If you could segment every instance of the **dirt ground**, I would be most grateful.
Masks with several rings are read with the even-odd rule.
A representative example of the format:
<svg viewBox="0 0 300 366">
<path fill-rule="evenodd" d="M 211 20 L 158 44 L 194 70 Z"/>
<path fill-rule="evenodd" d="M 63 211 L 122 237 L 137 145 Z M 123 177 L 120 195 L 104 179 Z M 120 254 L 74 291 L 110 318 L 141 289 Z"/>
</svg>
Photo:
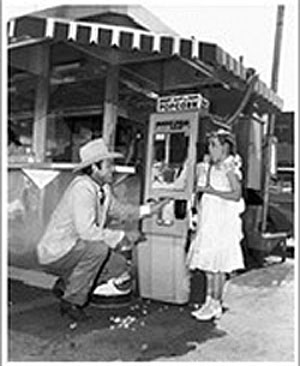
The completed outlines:
<svg viewBox="0 0 300 366">
<path fill-rule="evenodd" d="M 237 276 L 229 282 L 226 292 L 225 300 L 229 308 L 219 322 L 198 322 L 190 316 L 191 307 L 167 304 L 143 299 L 135 298 L 127 306 L 116 308 L 89 307 L 87 312 L 91 319 L 83 324 L 73 324 L 67 319 L 61 317 L 58 311 L 58 301 L 53 298 L 49 289 L 36 287 L 31 284 L 22 282 L 15 278 L 9 281 L 8 334 L 8 361 L 15 361 L 231 361 L 295 361 L 294 339 L 295 331 L 295 313 L 294 260 L 290 258 L 284 263 L 280 263 L 277 258 L 271 261 L 263 268 L 251 270 Z"/>
</svg>

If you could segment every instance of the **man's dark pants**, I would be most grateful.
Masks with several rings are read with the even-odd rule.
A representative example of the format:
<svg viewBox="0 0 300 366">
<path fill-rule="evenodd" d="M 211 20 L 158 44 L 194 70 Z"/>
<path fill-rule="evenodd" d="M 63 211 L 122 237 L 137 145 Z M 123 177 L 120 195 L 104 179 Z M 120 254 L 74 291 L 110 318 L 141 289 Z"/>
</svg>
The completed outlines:
<svg viewBox="0 0 300 366">
<path fill-rule="evenodd" d="M 86 304 L 90 294 L 97 284 L 104 282 L 113 277 L 117 277 L 126 272 L 130 273 L 130 269 L 125 257 L 121 254 L 113 251 L 102 241 L 87 241 L 79 239 L 70 252 L 58 260 L 49 264 L 43 266 L 44 271 L 53 274 L 62 278 L 66 286 L 62 299 L 77 305 L 82 306 Z"/>
</svg>

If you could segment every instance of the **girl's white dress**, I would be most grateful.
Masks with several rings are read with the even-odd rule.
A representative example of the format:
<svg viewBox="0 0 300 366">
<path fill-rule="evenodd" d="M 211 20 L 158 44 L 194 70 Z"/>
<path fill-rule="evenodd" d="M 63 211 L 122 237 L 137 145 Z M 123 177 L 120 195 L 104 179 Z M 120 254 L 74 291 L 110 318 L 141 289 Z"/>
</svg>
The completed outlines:
<svg viewBox="0 0 300 366">
<path fill-rule="evenodd" d="M 229 273 L 235 270 L 244 268 L 243 256 L 240 244 L 241 239 L 243 238 L 241 214 L 245 208 L 243 198 L 239 202 L 224 199 L 215 195 L 204 193 L 198 205 L 198 211 L 197 230 L 194 238 L 192 241 L 187 257 L 187 263 L 190 270 L 198 269 L 215 272 L 219 271 Z M 233 156 L 230 156 L 218 166 L 213 165 L 210 170 L 209 179 L 210 184 L 214 189 L 224 191 L 230 191 L 230 185 L 226 174 L 229 170 L 234 171 L 241 180 L 241 171 Z"/>
</svg>

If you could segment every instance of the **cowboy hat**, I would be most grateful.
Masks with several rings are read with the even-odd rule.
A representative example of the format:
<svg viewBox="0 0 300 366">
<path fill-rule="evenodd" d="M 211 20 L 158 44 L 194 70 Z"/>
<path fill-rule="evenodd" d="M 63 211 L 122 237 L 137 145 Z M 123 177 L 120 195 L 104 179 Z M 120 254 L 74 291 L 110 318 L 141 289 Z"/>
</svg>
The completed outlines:
<svg viewBox="0 0 300 366">
<path fill-rule="evenodd" d="M 80 158 L 81 162 L 74 168 L 73 173 L 80 170 L 93 164 L 103 160 L 123 157 L 122 153 L 108 151 L 108 149 L 103 139 L 101 138 L 90 141 L 80 148 L 79 153 Z"/>
</svg>

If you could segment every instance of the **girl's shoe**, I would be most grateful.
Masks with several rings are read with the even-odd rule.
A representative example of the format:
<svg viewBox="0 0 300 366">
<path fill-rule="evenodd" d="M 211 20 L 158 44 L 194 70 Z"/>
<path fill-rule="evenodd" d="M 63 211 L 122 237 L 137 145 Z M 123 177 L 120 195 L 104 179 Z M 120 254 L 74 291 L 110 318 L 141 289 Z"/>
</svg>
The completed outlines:
<svg viewBox="0 0 300 366">
<path fill-rule="evenodd" d="M 207 296 L 204 304 L 200 305 L 198 304 L 194 305 L 194 308 L 195 310 L 191 312 L 191 315 L 197 317 L 197 313 L 198 315 L 199 313 L 203 309 L 207 307 L 211 304 L 212 298 L 209 296 Z"/>
<path fill-rule="evenodd" d="M 204 321 L 209 321 L 215 319 L 220 319 L 220 318 L 222 314 L 222 309 L 219 302 L 215 300 L 212 299 L 209 303 L 206 304 L 198 310 L 191 313 L 192 317 L 193 315 L 197 320 Z"/>
<path fill-rule="evenodd" d="M 215 310 L 215 317 L 213 318 L 218 319 L 220 319 L 222 315 L 223 311 L 222 306 L 220 302 L 221 301 L 216 300 L 212 300 L 212 305 Z"/>
</svg>

